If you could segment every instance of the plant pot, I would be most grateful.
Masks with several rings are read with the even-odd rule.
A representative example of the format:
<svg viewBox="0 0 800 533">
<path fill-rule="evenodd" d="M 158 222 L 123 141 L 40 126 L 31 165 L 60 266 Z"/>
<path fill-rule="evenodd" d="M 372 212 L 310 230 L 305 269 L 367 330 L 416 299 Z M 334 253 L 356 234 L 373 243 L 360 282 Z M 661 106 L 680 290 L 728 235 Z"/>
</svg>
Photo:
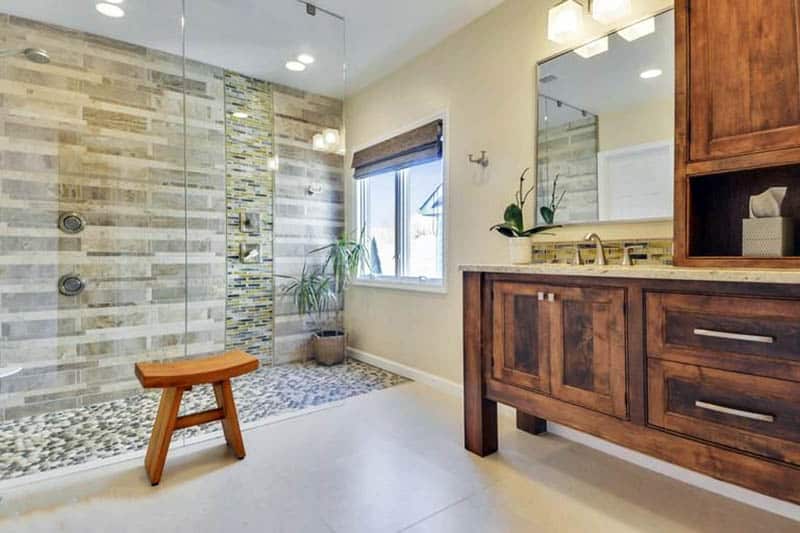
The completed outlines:
<svg viewBox="0 0 800 533">
<path fill-rule="evenodd" d="M 335 365 L 344 362 L 346 345 L 344 332 L 340 331 L 324 331 L 313 335 L 312 346 L 315 358 L 319 364 L 327 366 Z"/>
<path fill-rule="evenodd" d="M 528 264 L 532 262 L 532 245 L 531 240 L 527 237 L 508 238 L 509 244 L 510 262 L 513 264 Z"/>
</svg>

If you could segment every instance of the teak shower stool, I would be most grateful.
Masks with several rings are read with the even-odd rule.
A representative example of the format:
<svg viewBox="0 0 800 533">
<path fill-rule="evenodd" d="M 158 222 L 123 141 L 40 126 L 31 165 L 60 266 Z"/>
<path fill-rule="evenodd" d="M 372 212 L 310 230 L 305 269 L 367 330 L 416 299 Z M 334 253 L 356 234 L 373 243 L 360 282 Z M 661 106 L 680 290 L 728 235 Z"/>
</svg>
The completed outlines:
<svg viewBox="0 0 800 533">
<path fill-rule="evenodd" d="M 144 388 L 163 388 L 162 395 L 149 443 L 145 460 L 145 467 L 152 486 L 160 482 L 168 450 L 174 430 L 221 420 L 226 441 L 239 460 L 245 458 L 245 451 L 232 391 L 230 379 L 256 370 L 260 364 L 256 358 L 242 351 L 236 350 L 205 358 L 162 363 L 140 362 L 135 365 L 136 376 Z M 182 416 L 178 416 L 180 404 L 184 392 L 200 384 L 212 384 L 218 408 Z"/>
</svg>

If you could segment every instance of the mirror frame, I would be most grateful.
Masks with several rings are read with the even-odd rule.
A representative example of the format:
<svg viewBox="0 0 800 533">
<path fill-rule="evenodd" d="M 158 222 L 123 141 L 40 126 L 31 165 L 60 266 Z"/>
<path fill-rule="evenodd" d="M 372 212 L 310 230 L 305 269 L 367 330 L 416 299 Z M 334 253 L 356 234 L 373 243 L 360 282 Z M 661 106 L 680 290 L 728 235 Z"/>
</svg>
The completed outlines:
<svg viewBox="0 0 800 533">
<path fill-rule="evenodd" d="M 539 222 L 538 188 L 539 184 L 538 152 L 539 116 L 539 79 L 540 69 L 543 64 L 572 52 L 576 49 L 601 38 L 610 36 L 627 27 L 652 17 L 656 17 L 672 11 L 674 16 L 675 6 L 673 5 L 626 23 L 604 33 L 594 36 L 544 58 L 536 62 L 534 69 L 533 92 L 534 105 L 533 144 L 534 148 L 533 173 L 535 180 L 534 216 L 535 224 Z M 619 220 L 571 221 L 558 225 L 565 226 L 628 224 L 636 224 L 652 222 L 673 222 L 675 218 L 673 213 L 673 217 L 657 217 Z M 674 135 L 675 118 L 673 115 L 673 146 L 676 141 Z M 675 150 L 675 158 L 679 151 Z"/>
</svg>

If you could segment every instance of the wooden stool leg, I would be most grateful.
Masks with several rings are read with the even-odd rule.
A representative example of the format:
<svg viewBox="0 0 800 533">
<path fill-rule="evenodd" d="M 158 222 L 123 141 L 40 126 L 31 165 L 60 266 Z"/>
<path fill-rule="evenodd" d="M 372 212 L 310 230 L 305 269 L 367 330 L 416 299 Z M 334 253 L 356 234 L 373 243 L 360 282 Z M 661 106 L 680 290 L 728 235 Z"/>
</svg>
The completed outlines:
<svg viewBox="0 0 800 533">
<path fill-rule="evenodd" d="M 147 473 L 152 485 L 157 485 L 160 481 L 178 413 L 183 393 L 183 389 L 173 388 L 168 388 L 163 390 L 156 419 L 153 427 L 145 460 L 145 465 Z"/>
<path fill-rule="evenodd" d="M 227 442 L 234 452 L 237 458 L 242 459 L 245 457 L 245 450 L 238 420 L 238 417 L 232 391 L 230 380 L 226 380 L 214 384 L 214 390 L 218 407 L 223 410 L 224 417 L 222 423 L 225 436 Z"/>
</svg>

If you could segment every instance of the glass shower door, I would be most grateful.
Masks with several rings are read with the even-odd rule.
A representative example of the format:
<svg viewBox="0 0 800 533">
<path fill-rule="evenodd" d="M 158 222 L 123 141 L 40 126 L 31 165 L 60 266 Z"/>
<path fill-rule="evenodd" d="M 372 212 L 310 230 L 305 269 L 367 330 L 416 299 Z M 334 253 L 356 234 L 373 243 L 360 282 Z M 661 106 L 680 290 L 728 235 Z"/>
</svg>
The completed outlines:
<svg viewBox="0 0 800 533">
<path fill-rule="evenodd" d="M 134 360 L 184 357 L 186 336 L 186 194 L 185 182 L 182 8 L 180 0 L 140 0 L 123 4 L 124 18 L 107 17 L 95 9 L 95 2 L 21 0 L 3 2 L 0 22 L 0 144 L 0 418 L 6 421 L 125 397 L 140 390 L 133 373 Z"/>
</svg>

